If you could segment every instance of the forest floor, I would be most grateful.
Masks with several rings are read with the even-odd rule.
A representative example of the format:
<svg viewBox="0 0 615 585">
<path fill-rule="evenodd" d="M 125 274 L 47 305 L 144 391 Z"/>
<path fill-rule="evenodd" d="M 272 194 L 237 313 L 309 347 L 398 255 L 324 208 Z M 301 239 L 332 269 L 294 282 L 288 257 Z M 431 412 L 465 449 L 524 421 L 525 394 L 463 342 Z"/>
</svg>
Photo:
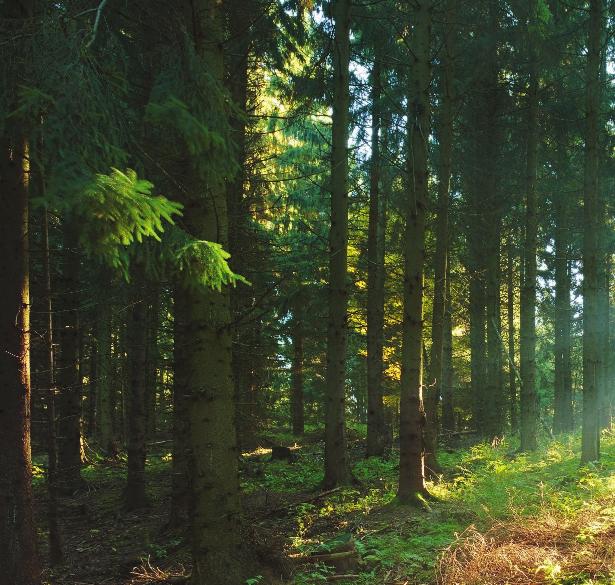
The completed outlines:
<svg viewBox="0 0 615 585">
<path fill-rule="evenodd" d="M 278 583 L 309 585 L 330 582 L 360 585 L 440 585 L 519 584 L 583 585 L 615 583 L 615 435 L 604 434 L 602 463 L 580 468 L 578 462 L 579 436 L 548 442 L 532 455 L 516 455 L 515 445 L 505 441 L 496 448 L 482 444 L 440 453 L 443 474 L 428 486 L 435 499 L 418 508 L 396 504 L 397 457 L 362 459 L 363 443 L 359 435 L 351 443 L 354 474 L 360 482 L 358 486 L 322 492 L 323 446 L 316 431 L 299 444 L 283 433 L 270 434 L 267 439 L 292 448 L 296 461 L 271 461 L 270 451 L 262 447 L 242 456 L 246 525 L 263 559 L 277 568 L 263 575 L 255 575 L 243 585 Z M 170 500 L 170 454 L 162 452 L 148 457 L 148 489 L 151 505 L 146 510 L 128 514 L 121 509 L 125 462 L 98 462 L 83 469 L 88 489 L 59 503 L 66 558 L 64 565 L 45 572 L 47 582 L 54 585 L 136 585 L 181 583 L 189 572 L 189 551 L 183 534 L 165 529 Z M 36 468 L 35 489 L 42 553 L 45 558 L 45 488 L 40 469 Z M 286 573 L 277 581 L 272 574 Z"/>
</svg>

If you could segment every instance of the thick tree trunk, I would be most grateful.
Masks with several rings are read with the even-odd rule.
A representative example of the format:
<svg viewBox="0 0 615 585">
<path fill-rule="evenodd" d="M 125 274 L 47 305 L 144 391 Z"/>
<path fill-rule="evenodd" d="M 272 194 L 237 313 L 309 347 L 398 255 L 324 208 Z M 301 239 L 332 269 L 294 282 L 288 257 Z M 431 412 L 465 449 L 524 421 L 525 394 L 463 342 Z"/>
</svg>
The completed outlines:
<svg viewBox="0 0 615 585">
<path fill-rule="evenodd" d="M 581 463 L 586 463 L 600 459 L 599 390 L 599 383 L 603 367 L 603 328 L 600 297 L 600 278 L 602 255 L 600 250 L 601 232 L 604 228 L 603 208 L 600 202 L 598 187 L 600 149 L 599 149 L 601 90 L 601 55 L 604 32 L 604 0 L 590 0 L 590 16 L 588 34 L 588 47 L 586 73 L 586 110 L 584 186 L 583 278 L 583 415 Z"/>
<path fill-rule="evenodd" d="M 0 272 L 3 276 L 0 291 L 0 401 L 0 533 L 0 576 L 5 585 L 40 585 L 40 574 L 36 546 L 36 533 L 33 520 L 32 501 L 32 479 L 30 433 L 30 323 L 28 224 L 28 180 L 29 174 L 27 144 L 20 131 L 11 124 L 0 144 L 0 199 L 3 217 L 3 225 L 0 231 Z M 3 8 L 2 16 L 23 17 L 27 14 L 14 14 Z"/>
<path fill-rule="evenodd" d="M 425 246 L 425 222 L 428 193 L 428 149 L 427 142 L 430 131 L 430 113 L 429 90 L 430 80 L 431 0 L 418 0 L 415 5 L 413 16 L 414 27 L 411 34 L 411 47 L 410 56 L 412 60 L 408 101 L 408 151 L 407 155 L 408 175 L 407 187 L 404 277 L 404 301 L 400 403 L 400 461 L 398 499 L 402 502 L 413 502 L 425 489 L 423 430 L 425 419 L 422 392 L 422 377 L 423 289 Z"/>
<path fill-rule="evenodd" d="M 520 320 L 520 371 L 521 379 L 520 412 L 520 431 L 521 443 L 520 447 L 522 451 L 534 451 L 537 447 L 538 407 L 536 385 L 536 327 L 535 318 L 537 267 L 537 246 L 538 226 L 536 189 L 538 134 L 538 81 L 537 60 L 534 33 L 528 29 L 530 52 L 530 64 L 527 112 L 526 149 L 526 174 L 525 227 L 523 284 L 521 289 Z M 536 0 L 529 0 L 529 21 L 528 28 L 534 26 L 537 8 Z"/>
<path fill-rule="evenodd" d="M 128 405 L 127 468 L 127 481 L 124 496 L 126 509 L 132 510 L 144 507 L 147 503 L 145 473 L 146 451 L 146 420 L 145 399 L 147 379 L 147 362 L 146 358 L 147 332 L 147 317 L 148 313 L 145 298 L 145 279 L 143 275 L 143 267 L 137 264 L 133 270 L 132 299 L 128 327 L 128 338 L 129 384 L 127 401 Z"/>
<path fill-rule="evenodd" d="M 371 99 L 372 103 L 371 117 L 372 121 L 370 179 L 370 195 L 368 229 L 368 288 L 367 311 L 367 396 L 368 400 L 367 417 L 367 456 L 382 456 L 385 448 L 384 433 L 384 414 L 382 380 L 383 372 L 384 302 L 384 272 L 382 248 L 384 247 L 384 234 L 381 228 L 383 223 L 380 187 L 381 163 L 380 151 L 381 99 L 382 87 L 381 54 L 376 46 L 373 68 L 371 75 L 372 91 Z"/>
<path fill-rule="evenodd" d="M 434 260 L 434 292 L 432 322 L 430 377 L 428 381 L 425 404 L 426 413 L 425 446 L 426 467 L 431 474 L 441 471 L 437 460 L 438 426 L 438 408 L 443 389 L 443 361 L 444 321 L 447 285 L 446 280 L 448 263 L 450 186 L 452 170 L 452 156 L 454 109 L 454 88 L 453 65 L 455 49 L 455 35 L 456 19 L 455 0 L 447 0 L 445 11 L 445 33 L 442 71 L 442 87 L 439 144 L 440 165 L 439 172 L 436 238 L 436 248 Z"/>
<path fill-rule="evenodd" d="M 325 472 L 324 485 L 327 489 L 350 480 L 349 464 L 347 459 L 345 433 L 345 397 L 348 287 L 347 278 L 348 212 L 348 146 L 350 93 L 349 88 L 350 40 L 350 0 L 335 0 L 331 7 L 335 25 L 335 34 L 333 52 L 334 71 L 331 170 L 330 184 L 331 192 L 331 225 L 329 239 L 329 310 L 327 342 Z"/>
<path fill-rule="evenodd" d="M 80 280 L 80 261 L 78 235 L 78 227 L 75 222 L 69 219 L 64 226 L 64 236 L 60 282 L 60 288 L 63 300 L 61 313 L 59 342 L 60 346 L 57 379 L 60 392 L 58 406 L 59 413 L 58 428 L 58 487 L 62 492 L 71 493 L 81 487 L 81 381 L 79 375 L 79 318 Z"/>
<path fill-rule="evenodd" d="M 291 392 L 291 413 L 292 433 L 296 436 L 301 436 L 304 432 L 304 378 L 303 373 L 304 349 L 304 327 L 302 317 L 302 312 L 298 302 L 293 316 L 292 331 L 292 342 L 293 348 L 292 369 Z"/>
<path fill-rule="evenodd" d="M 190 402 L 188 406 L 191 481 L 192 559 L 192 585 L 224 585 L 244 582 L 251 568 L 246 560 L 249 551 L 242 545 L 238 469 L 238 454 L 235 421 L 235 391 L 232 373 L 232 342 L 229 287 L 218 290 L 185 286 L 181 294 L 187 319 L 185 325 L 187 385 Z M 219 243 L 223 248 L 228 248 L 228 222 L 226 186 L 223 180 L 204 181 L 195 168 L 188 170 L 190 187 L 183 202 L 185 206 L 184 227 L 194 237 Z M 215 0 L 199 0 L 194 6 L 185 6 L 186 28 L 192 32 L 195 49 L 213 82 L 222 86 L 224 71 L 223 57 L 224 21 L 223 5 Z M 224 131 L 226 113 L 220 109 L 216 114 Z"/>
</svg>

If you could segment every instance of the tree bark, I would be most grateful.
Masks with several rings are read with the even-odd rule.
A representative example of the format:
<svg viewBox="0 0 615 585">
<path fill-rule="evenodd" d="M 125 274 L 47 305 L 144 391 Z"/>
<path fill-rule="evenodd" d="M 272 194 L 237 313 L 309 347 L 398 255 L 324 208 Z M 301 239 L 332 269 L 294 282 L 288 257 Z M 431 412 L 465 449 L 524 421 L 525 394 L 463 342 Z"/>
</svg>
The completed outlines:
<svg viewBox="0 0 615 585">
<path fill-rule="evenodd" d="M 30 355 L 30 322 L 28 220 L 28 187 L 29 167 L 28 146 L 23 129 L 15 122 L 9 121 L 0 142 L 0 199 L 3 216 L 3 226 L 0 232 L 0 271 L 3 280 L 0 289 L 0 341 L 3 350 L 0 355 L 0 503 L 0 574 L 5 585 L 40 585 L 40 577 L 32 503 L 32 477 L 30 431 L 31 416 Z M 31 8 L 24 2 L 20 5 L 24 11 L 15 13 L 14 5 L 3 6 L 0 15 L 11 18 L 23 18 L 31 15 Z"/>
<path fill-rule="evenodd" d="M 517 432 L 519 423 L 518 418 L 517 374 L 515 363 L 516 363 L 516 347 L 515 338 L 516 334 L 515 319 L 515 283 L 514 279 L 515 275 L 514 262 L 515 258 L 513 240 L 513 235 L 511 234 L 508 241 L 507 248 L 507 326 L 508 332 L 507 338 L 508 354 L 508 377 L 509 409 L 510 425 L 512 432 Z"/>
<path fill-rule="evenodd" d="M 346 450 L 345 425 L 345 390 L 346 368 L 348 286 L 347 279 L 348 215 L 348 150 L 350 93 L 349 88 L 350 40 L 350 0 L 333 0 L 331 7 L 335 28 L 333 51 L 333 64 L 334 68 L 331 169 L 330 185 L 331 193 L 331 225 L 329 237 L 329 309 L 327 342 L 325 464 L 324 488 L 330 489 L 351 479 Z"/>
<path fill-rule="evenodd" d="M 292 331 L 292 342 L 293 348 L 292 369 L 291 392 L 291 413 L 292 433 L 296 436 L 302 436 L 304 432 L 304 379 L 303 372 L 304 350 L 304 327 L 302 317 L 302 311 L 298 302 L 293 316 Z"/>
<path fill-rule="evenodd" d="M 449 261 L 447 273 L 447 280 L 446 303 L 444 316 L 443 337 L 442 386 L 442 430 L 451 433 L 456 429 L 454 409 L 453 378 L 453 350 L 452 327 L 452 311 L 450 287 L 450 263 Z"/>
<path fill-rule="evenodd" d="M 79 375 L 79 320 L 80 278 L 80 264 L 78 228 L 74 220 L 66 219 L 64 226 L 64 235 L 60 281 L 60 289 L 62 296 L 59 343 L 60 348 L 57 379 L 60 392 L 58 404 L 59 409 L 58 432 L 58 488 L 65 493 L 72 493 L 81 487 L 81 381 Z"/>
<path fill-rule="evenodd" d="M 98 298 L 97 313 L 94 327 L 97 349 L 97 366 L 96 370 L 97 376 L 97 398 L 96 433 L 97 443 L 104 453 L 108 455 L 114 455 L 116 450 L 114 429 L 115 407 L 112 386 L 115 382 L 112 373 L 112 342 L 111 338 L 112 320 L 112 308 L 109 299 Z M 105 270 L 102 274 L 108 274 Z"/>
<path fill-rule="evenodd" d="M 423 432 L 425 420 L 422 390 L 422 380 L 423 289 L 425 246 L 425 223 L 428 194 L 428 137 L 430 133 L 430 110 L 429 91 L 430 79 L 431 15 L 432 5 L 431 0 L 420 0 L 415 3 L 410 45 L 411 70 L 408 100 L 407 152 L 408 180 L 406 190 L 406 224 L 404 254 L 404 303 L 401 372 L 400 407 L 400 461 L 398 499 L 404 503 L 414 502 L 419 495 L 426 492 L 425 483 Z"/>
<path fill-rule="evenodd" d="M 590 16 L 588 34 L 588 46 L 586 72 L 586 95 L 585 114 L 586 118 L 585 139 L 584 190 L 583 273 L 583 414 L 581 462 L 586 463 L 600 459 L 599 390 L 599 382 L 603 367 L 603 330 L 600 297 L 600 268 L 599 264 L 602 259 L 600 248 L 601 239 L 600 234 L 604 227 L 603 211 L 598 190 L 599 164 L 599 149 L 601 89 L 601 55 L 604 32 L 604 0 L 590 0 Z"/>
<path fill-rule="evenodd" d="M 526 142 L 526 168 L 525 227 L 523 283 L 521 291 L 520 318 L 520 366 L 521 384 L 520 407 L 520 431 L 521 443 L 520 447 L 522 451 L 534 451 L 537 447 L 538 408 L 536 386 L 536 327 L 535 318 L 536 296 L 537 264 L 536 260 L 538 228 L 536 186 L 538 138 L 538 81 L 537 60 L 534 33 L 530 29 L 536 21 L 537 4 L 535 0 L 529 0 L 528 38 L 530 47 Z"/>
<path fill-rule="evenodd" d="M 368 397 L 367 420 L 367 456 L 382 456 L 385 448 L 384 433 L 384 414 L 382 380 L 383 372 L 384 302 L 384 276 L 383 255 L 381 250 L 384 246 L 384 234 L 381 228 L 383 222 L 380 186 L 381 165 L 380 146 L 382 76 L 381 54 L 379 48 L 375 46 L 373 68 L 371 73 L 372 93 L 371 97 L 372 109 L 370 180 L 370 191 L 368 231 L 367 352 L 367 393 Z"/>
<path fill-rule="evenodd" d="M 570 258 L 571 236 L 571 227 L 569 217 L 568 193 L 558 193 L 554 195 L 555 227 L 555 327 L 554 350 L 555 356 L 554 409 L 553 432 L 558 433 L 572 432 L 574 425 L 572 379 L 571 364 L 571 328 L 572 310 L 570 297 L 571 291 Z M 563 185 L 562 176 L 565 167 L 561 163 L 558 167 L 558 177 Z"/>
<path fill-rule="evenodd" d="M 127 466 L 127 480 L 124 496 L 126 510 L 133 510 L 144 507 L 147 503 L 145 473 L 146 451 L 146 420 L 145 399 L 147 379 L 147 318 L 148 314 L 144 291 L 145 286 L 144 269 L 136 261 L 133 269 L 132 298 L 128 327 L 128 338 L 129 384 L 127 402 L 128 407 Z"/>
<path fill-rule="evenodd" d="M 425 442 L 425 454 L 427 471 L 433 475 L 441 471 L 437 460 L 437 451 L 439 423 L 438 410 L 443 388 L 443 352 L 447 281 L 446 283 L 448 261 L 450 186 L 452 171 L 452 157 L 454 106 L 454 89 L 453 66 L 455 47 L 455 35 L 456 17 L 455 0 L 447 0 L 445 12 L 444 50 L 442 60 L 442 86 L 439 145 L 440 162 L 438 192 L 436 238 L 436 249 L 434 259 L 434 292 L 432 321 L 430 377 L 428 381 L 425 404 L 426 415 Z"/>
<path fill-rule="evenodd" d="M 50 260 L 48 218 L 48 211 L 44 208 L 42 218 L 42 236 L 43 276 L 45 289 L 46 319 L 46 332 L 45 336 L 46 350 L 47 389 L 46 394 L 47 450 L 48 461 L 47 474 L 47 486 L 48 496 L 47 509 L 49 552 L 50 566 L 56 566 L 62 562 L 63 557 L 61 536 L 58 521 L 57 459 L 56 430 L 55 399 L 56 388 L 55 379 L 55 365 L 53 339 L 53 311 Z"/>
<path fill-rule="evenodd" d="M 245 560 L 249 552 L 242 544 L 234 383 L 232 373 L 232 346 L 230 294 L 227 286 L 221 290 L 183 285 L 182 298 L 187 318 L 185 325 L 187 381 L 189 399 L 188 412 L 190 445 L 192 558 L 193 564 L 191 583 L 195 585 L 224 585 L 243 582 L 251 568 Z M 184 194 L 184 227 L 193 237 L 219 243 L 224 249 L 228 248 L 228 221 L 226 181 L 221 178 L 203 179 L 197 168 L 191 168 L 187 170 L 189 190 Z M 224 72 L 224 6 L 216 0 L 200 0 L 185 7 L 186 29 L 191 31 L 195 50 L 214 84 L 222 91 Z M 211 101 L 222 132 L 228 131 L 228 114 L 222 110 L 221 102 Z M 198 96 L 207 101 L 208 95 Z"/>
<path fill-rule="evenodd" d="M 190 459 L 190 443 L 188 413 L 188 406 L 190 398 L 188 363 L 186 358 L 191 342 L 188 336 L 188 322 L 187 303 L 182 288 L 178 286 L 174 291 L 173 326 L 173 338 L 174 342 L 173 351 L 173 418 L 172 491 L 170 515 L 169 523 L 173 526 L 180 526 L 184 525 L 188 515 L 188 504 L 190 489 L 189 463 Z"/>
</svg>

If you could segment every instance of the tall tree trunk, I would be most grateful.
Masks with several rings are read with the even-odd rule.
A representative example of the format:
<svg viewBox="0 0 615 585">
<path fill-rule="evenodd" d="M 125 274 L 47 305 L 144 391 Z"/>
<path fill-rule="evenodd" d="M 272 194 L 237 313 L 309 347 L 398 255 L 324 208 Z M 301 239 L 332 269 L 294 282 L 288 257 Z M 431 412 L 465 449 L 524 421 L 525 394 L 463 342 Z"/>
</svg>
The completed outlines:
<svg viewBox="0 0 615 585">
<path fill-rule="evenodd" d="M 304 432 L 304 379 L 303 372 L 304 350 L 304 328 L 302 316 L 302 310 L 298 301 L 293 317 L 292 332 L 293 356 L 292 361 L 291 400 L 291 413 L 292 433 L 296 436 L 301 436 Z"/>
<path fill-rule="evenodd" d="M 97 351 L 97 394 L 96 433 L 97 443 L 104 453 L 108 455 L 114 455 L 116 451 L 114 425 L 115 409 L 112 386 L 115 382 L 115 378 L 112 374 L 112 339 L 111 335 L 112 325 L 112 307 L 109 299 L 99 298 L 97 308 L 94 331 L 96 339 Z"/>
<path fill-rule="evenodd" d="M 501 326 L 501 269 L 500 264 L 501 256 L 500 252 L 501 232 L 501 214 L 496 210 L 490 217 L 488 228 L 489 253 L 487 258 L 486 283 L 487 354 L 487 382 L 486 391 L 488 402 L 485 411 L 485 436 L 489 439 L 502 435 L 504 428 L 503 412 L 502 361 Z"/>
<path fill-rule="evenodd" d="M 442 427 L 443 431 L 451 433 L 455 431 L 454 397 L 453 392 L 453 350 L 452 327 L 452 310 L 450 288 L 450 261 L 447 267 L 447 279 L 446 300 L 443 329 L 443 348 L 442 371 Z"/>
<path fill-rule="evenodd" d="M 602 317 L 602 332 L 601 345 L 603 349 L 603 365 L 600 380 L 600 387 L 599 391 L 600 397 L 600 429 L 610 429 L 612 420 L 612 408 L 613 390 L 610 375 L 610 285 L 611 278 L 610 277 L 612 267 L 611 256 L 607 251 L 608 243 L 606 239 L 606 225 L 602 235 L 602 245 L 601 249 L 603 258 L 602 264 L 603 268 L 600 278 L 602 285 L 600 292 L 600 310 Z M 603 198 L 602 203 L 604 207 L 605 202 Z"/>
<path fill-rule="evenodd" d="M 442 67 L 442 87 L 439 144 L 440 165 L 439 172 L 436 238 L 436 248 L 434 260 L 434 293 L 432 317 L 432 338 L 430 373 L 425 402 L 426 417 L 425 440 L 425 454 L 427 471 L 433 475 L 441 470 L 437 460 L 438 428 L 438 410 L 443 384 L 443 364 L 444 318 L 446 305 L 447 273 L 449 238 L 449 225 L 450 186 L 452 170 L 452 155 L 454 108 L 454 90 L 453 67 L 455 43 L 456 9 L 454 0 L 447 0 L 445 11 L 444 49 Z"/>
<path fill-rule="evenodd" d="M 63 301 L 60 323 L 60 349 L 57 379 L 60 392 L 58 405 L 59 409 L 58 432 L 58 486 L 61 491 L 70 494 L 81 487 L 81 381 L 79 377 L 79 314 L 80 284 L 80 263 L 78 233 L 78 227 L 74 220 L 68 219 L 64 226 L 64 238 L 60 282 Z"/>
<path fill-rule="evenodd" d="M 190 489 L 189 480 L 190 443 L 188 413 L 189 395 L 189 377 L 187 355 L 191 341 L 188 336 L 188 318 L 187 305 L 182 288 L 178 287 L 174 290 L 173 317 L 173 390 L 173 417 L 172 490 L 170 517 L 170 525 L 175 526 L 185 525 L 188 514 L 188 504 Z"/>
<path fill-rule="evenodd" d="M 48 213 L 46 208 L 42 213 L 42 236 L 43 276 L 45 288 L 45 298 L 47 318 L 45 339 L 46 349 L 47 390 L 46 394 L 47 450 L 48 461 L 47 474 L 47 488 L 48 493 L 47 512 L 49 543 L 49 557 L 51 566 L 55 566 L 62 562 L 63 557 L 61 536 L 58 523 L 57 462 L 56 431 L 55 400 L 56 385 L 55 380 L 55 366 L 53 340 L 53 312 L 49 244 Z"/>
<path fill-rule="evenodd" d="M 473 413 L 473 426 L 480 433 L 484 433 L 486 390 L 486 313 L 484 279 L 484 268 L 480 250 L 480 236 L 482 223 L 480 218 L 476 217 L 471 227 L 470 242 L 470 262 L 469 271 L 470 285 L 469 298 L 470 320 L 470 352 L 471 386 Z"/>
<path fill-rule="evenodd" d="M 128 338 L 129 384 L 127 401 L 128 405 L 127 468 L 127 481 L 124 496 L 126 509 L 131 510 L 143 507 L 147 504 L 145 473 L 146 449 L 146 421 L 145 398 L 147 379 L 147 362 L 146 358 L 147 332 L 147 319 L 148 313 L 145 298 L 145 279 L 143 273 L 143 267 L 136 263 L 133 273 L 133 280 L 132 289 L 133 295 L 128 326 Z"/>
<path fill-rule="evenodd" d="M 98 362 L 97 345 L 95 339 L 91 339 L 89 352 L 88 393 L 88 404 L 86 428 L 87 437 L 90 439 L 94 438 L 96 434 L 96 410 L 98 402 L 98 392 L 97 388 L 98 380 Z"/>
<path fill-rule="evenodd" d="M 583 280 L 583 415 L 581 463 L 586 463 L 600 459 L 599 390 L 599 382 L 602 374 L 604 353 L 601 344 L 604 338 L 600 297 L 600 280 L 601 268 L 598 264 L 603 260 L 600 248 L 602 231 L 604 227 L 603 207 L 600 201 L 598 180 L 600 148 L 599 149 L 601 90 L 601 55 L 604 32 L 604 0 L 590 0 L 590 12 L 586 74 L 586 110 L 584 187 Z"/>
<path fill-rule="evenodd" d="M 408 103 L 408 151 L 407 155 L 408 177 L 407 187 L 404 278 L 404 303 L 402 353 L 402 367 L 400 397 L 400 461 L 398 499 L 402 502 L 413 502 L 425 489 L 423 429 L 425 421 L 422 392 L 422 379 L 423 289 L 425 246 L 425 221 L 428 196 L 428 149 L 427 142 L 430 131 L 430 103 L 429 98 L 430 68 L 431 17 L 432 5 L 431 0 L 417 0 L 413 14 L 414 25 L 411 35 L 411 70 Z"/>
<path fill-rule="evenodd" d="M 570 258 L 571 239 L 569 213 L 568 194 L 564 192 L 555 194 L 554 208 L 555 212 L 555 329 L 554 349 L 555 357 L 554 406 L 553 432 L 558 433 L 572 432 L 574 425 L 571 362 L 571 327 L 572 311 L 570 295 L 571 291 Z M 565 167 L 561 163 L 558 167 L 558 177 L 563 185 L 562 176 Z"/>
<path fill-rule="evenodd" d="M 36 547 L 36 533 L 33 520 L 32 499 L 32 478 L 30 432 L 31 413 L 30 406 L 30 323 L 28 220 L 28 188 L 29 166 L 28 148 L 23 129 L 14 120 L 7 122 L 0 140 L 0 199 L 3 217 L 3 225 L 0 231 L 0 272 L 3 276 L 0 291 L 0 402 L 0 536 L 0 574 L 5 585 L 40 585 L 40 573 Z M 31 16 L 31 5 L 23 1 L 16 7 L 15 3 L 2 5 L 0 15 L 9 18 L 26 18 Z"/>
<path fill-rule="evenodd" d="M 238 469 L 238 454 L 235 421 L 235 392 L 232 374 L 232 345 L 230 299 L 228 287 L 218 290 L 185 286 L 182 293 L 186 314 L 186 338 L 189 342 L 186 358 L 187 383 L 190 397 L 189 414 L 191 461 L 192 579 L 192 585 L 224 585 L 243 582 L 250 567 L 248 562 L 241 562 L 250 552 L 242 546 Z M 204 181 L 197 168 L 189 170 L 189 189 L 185 196 L 184 228 L 194 237 L 219 243 L 223 248 L 228 248 L 228 219 L 225 180 Z M 191 6 L 185 6 L 186 29 L 192 31 L 194 46 L 204 68 L 221 91 L 224 73 L 223 55 L 224 47 L 224 7 L 216 0 L 200 0 Z M 227 127 L 227 113 L 219 108 L 215 113 L 223 132 Z M 222 108 L 221 102 L 212 101 L 212 107 Z"/>
<path fill-rule="evenodd" d="M 508 333 L 507 337 L 508 355 L 508 391 L 509 397 L 508 401 L 509 409 L 510 425 L 512 432 L 517 432 L 519 423 L 518 418 L 517 373 L 515 364 L 516 362 L 516 348 L 515 337 L 516 333 L 515 320 L 515 269 L 514 264 L 515 258 L 512 232 L 508 238 L 507 249 L 507 325 Z"/>
<path fill-rule="evenodd" d="M 146 424 L 146 437 L 152 438 L 156 434 L 157 420 L 157 397 L 159 353 L 158 344 L 158 336 L 160 321 L 160 290 L 158 286 L 154 285 L 155 289 L 152 293 L 147 304 L 147 336 L 146 359 L 146 385 L 145 402 Z"/>
<path fill-rule="evenodd" d="M 536 386 L 536 327 L 535 318 L 537 267 L 537 246 L 538 226 L 536 189 L 538 134 L 538 81 L 537 60 L 534 33 L 531 29 L 536 21 L 537 7 L 536 0 L 529 0 L 528 34 L 530 51 L 529 60 L 529 74 L 526 141 L 526 202 L 523 285 L 521 289 L 520 320 L 520 372 L 522 380 L 520 402 L 520 431 L 521 443 L 520 447 L 522 451 L 534 451 L 537 447 L 538 408 Z"/>
<path fill-rule="evenodd" d="M 331 169 L 330 185 L 331 191 L 331 225 L 329 239 L 329 310 L 327 343 L 325 471 L 324 486 L 330 488 L 350 480 L 349 463 L 347 459 L 345 432 L 345 397 L 348 287 L 347 278 L 348 212 L 348 150 L 350 93 L 349 88 L 350 40 L 350 0 L 334 0 L 331 6 L 335 27 L 333 54 L 334 70 Z"/>
<path fill-rule="evenodd" d="M 246 257 L 246 253 L 252 246 L 249 219 L 249 205 L 246 197 L 247 127 L 249 57 L 252 40 L 250 28 L 255 9 L 254 0 L 232 0 L 228 3 L 230 36 L 226 62 L 227 71 L 226 76 L 230 94 L 237 111 L 230 121 L 239 170 L 228 186 L 227 193 L 229 220 L 229 246 L 231 268 L 238 274 L 246 275 L 250 267 L 250 262 Z M 235 316 L 233 327 L 233 370 L 236 392 L 238 441 L 241 448 L 249 446 L 253 441 L 253 435 L 256 430 L 255 419 L 255 397 L 252 391 L 251 378 L 251 362 L 255 348 L 249 343 L 256 338 L 252 334 L 253 323 L 244 326 L 241 321 L 252 305 L 253 287 L 235 287 L 230 291 L 232 312 Z"/>
<path fill-rule="evenodd" d="M 368 284 L 367 315 L 367 396 L 368 400 L 367 417 L 367 456 L 381 456 L 384 452 L 384 414 L 382 380 L 383 371 L 384 285 L 384 267 L 382 262 L 383 256 L 381 250 L 384 246 L 384 234 L 381 229 L 383 220 L 380 216 L 382 209 L 380 189 L 381 162 L 380 147 L 382 75 L 381 66 L 382 57 L 379 48 L 375 47 L 374 65 L 371 75 L 372 91 L 371 99 L 372 105 L 371 117 L 372 121 L 370 176 L 370 193 L 368 231 Z"/>
</svg>

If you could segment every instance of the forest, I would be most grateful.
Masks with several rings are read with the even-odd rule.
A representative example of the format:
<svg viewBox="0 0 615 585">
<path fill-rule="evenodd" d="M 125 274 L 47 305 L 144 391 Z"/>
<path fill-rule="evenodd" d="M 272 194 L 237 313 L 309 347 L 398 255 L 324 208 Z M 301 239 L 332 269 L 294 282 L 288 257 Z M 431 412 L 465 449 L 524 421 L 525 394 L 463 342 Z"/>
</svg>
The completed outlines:
<svg viewBox="0 0 615 585">
<path fill-rule="evenodd" d="M 606 585 L 615 583 L 615 1 L 600 0 L 0 0 L 0 585 Z"/>
</svg>

